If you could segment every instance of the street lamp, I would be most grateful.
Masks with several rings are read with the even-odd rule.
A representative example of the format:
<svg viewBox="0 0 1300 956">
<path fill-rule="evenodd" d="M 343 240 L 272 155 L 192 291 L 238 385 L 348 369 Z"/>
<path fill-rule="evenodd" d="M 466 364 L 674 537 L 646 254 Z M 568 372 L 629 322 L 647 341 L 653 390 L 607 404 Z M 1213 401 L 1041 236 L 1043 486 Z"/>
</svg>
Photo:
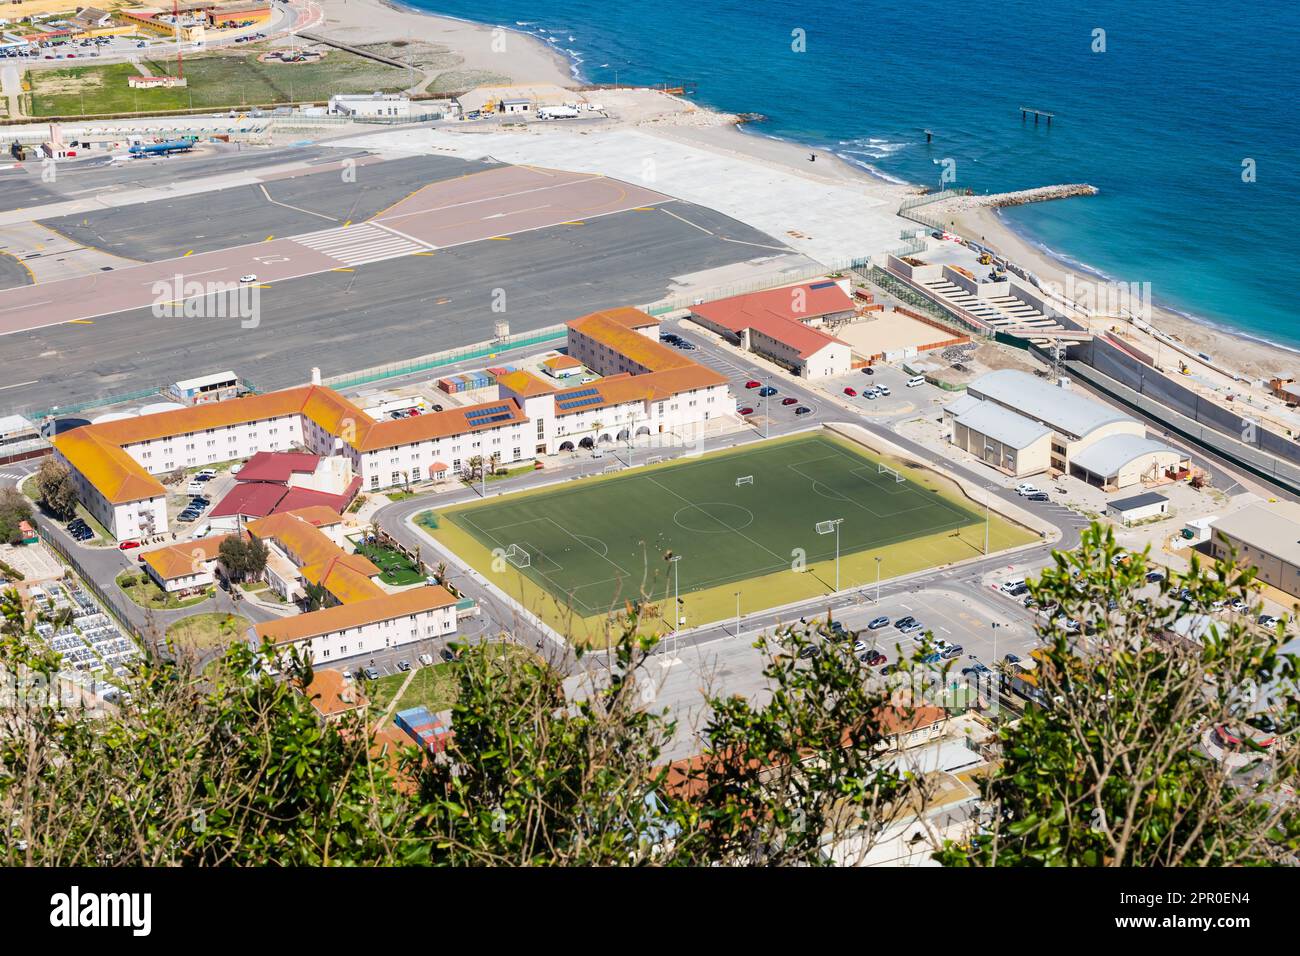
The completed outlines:
<svg viewBox="0 0 1300 956">
<path fill-rule="evenodd" d="M 740 605 L 740 597 L 741 593 L 739 590 L 735 592 L 736 604 L 736 636 L 740 635 L 741 622 Z"/>
<path fill-rule="evenodd" d="M 990 496 L 995 487 L 990 485 L 986 487 L 985 504 L 985 529 L 983 554 L 987 556 L 989 552 L 989 518 Z"/>
<path fill-rule="evenodd" d="M 844 518 L 837 518 L 815 523 L 815 529 L 819 536 L 835 532 L 835 565 L 836 571 L 835 576 L 836 580 L 835 587 L 837 593 L 840 589 L 839 547 L 840 539 L 839 527 Z"/>
<path fill-rule="evenodd" d="M 880 601 L 880 586 L 881 576 L 882 556 L 876 556 L 875 560 L 877 568 L 877 579 L 876 598 L 875 602 L 878 607 Z"/>
<path fill-rule="evenodd" d="M 674 624 L 673 628 L 674 642 L 674 654 L 676 650 L 678 629 L 684 619 L 681 609 L 681 603 L 679 593 L 679 580 L 678 563 L 681 559 L 682 555 L 673 555 L 668 560 L 672 566 L 674 579 Z"/>
</svg>

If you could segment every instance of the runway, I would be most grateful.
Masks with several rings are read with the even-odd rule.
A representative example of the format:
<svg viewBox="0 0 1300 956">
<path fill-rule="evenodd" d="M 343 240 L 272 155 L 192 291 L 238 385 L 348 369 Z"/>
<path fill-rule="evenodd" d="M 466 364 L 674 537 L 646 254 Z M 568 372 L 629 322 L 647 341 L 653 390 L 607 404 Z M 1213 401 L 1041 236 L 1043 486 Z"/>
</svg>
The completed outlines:
<svg viewBox="0 0 1300 956">
<path fill-rule="evenodd" d="M 308 277 L 336 269 L 495 239 L 505 239 L 553 226 L 652 206 L 672 200 L 649 189 L 593 175 L 525 167 L 499 167 L 427 185 L 366 222 L 286 238 L 268 237 L 266 241 L 136 265 L 95 275 L 0 291 L 0 336 L 71 322 L 97 320 L 123 312 L 145 309 L 172 298 L 171 291 L 196 282 L 205 287 L 238 287 L 242 276 L 255 276 L 259 286 Z M 387 246 L 375 241 L 377 229 L 390 234 Z M 368 254 L 359 257 L 355 252 L 364 246 Z M 356 242 L 346 233 L 356 229 Z"/>
</svg>

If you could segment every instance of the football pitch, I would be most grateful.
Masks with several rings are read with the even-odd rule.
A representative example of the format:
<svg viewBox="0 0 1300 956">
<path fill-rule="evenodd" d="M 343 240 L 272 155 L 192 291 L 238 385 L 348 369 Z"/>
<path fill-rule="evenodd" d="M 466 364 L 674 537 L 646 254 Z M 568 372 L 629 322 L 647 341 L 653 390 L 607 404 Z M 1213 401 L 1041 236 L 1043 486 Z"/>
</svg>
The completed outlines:
<svg viewBox="0 0 1300 956">
<path fill-rule="evenodd" d="M 629 601 L 655 607 L 668 621 L 677 595 L 690 626 L 734 615 L 737 590 L 750 611 L 834 590 L 837 525 L 841 588 L 874 583 L 878 569 L 885 578 L 980 555 L 984 547 L 985 515 L 956 488 L 937 474 L 872 455 L 846 440 L 815 433 L 686 460 L 645 467 L 437 512 L 434 536 L 531 609 L 529 589 L 510 586 L 529 583 L 574 617 L 589 618 L 624 608 Z M 1033 534 L 994 515 L 990 520 L 990 551 L 1033 540 Z"/>
</svg>

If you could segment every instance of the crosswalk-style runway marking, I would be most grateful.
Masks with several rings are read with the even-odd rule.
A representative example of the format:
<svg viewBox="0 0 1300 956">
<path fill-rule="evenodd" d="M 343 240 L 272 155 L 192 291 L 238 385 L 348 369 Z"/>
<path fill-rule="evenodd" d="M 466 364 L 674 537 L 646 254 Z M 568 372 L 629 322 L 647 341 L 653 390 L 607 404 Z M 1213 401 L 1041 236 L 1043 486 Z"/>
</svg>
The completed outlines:
<svg viewBox="0 0 1300 956">
<path fill-rule="evenodd" d="M 428 251 L 432 247 L 373 223 L 359 223 L 293 237 L 296 242 L 336 259 L 350 267 L 391 259 Z"/>
</svg>

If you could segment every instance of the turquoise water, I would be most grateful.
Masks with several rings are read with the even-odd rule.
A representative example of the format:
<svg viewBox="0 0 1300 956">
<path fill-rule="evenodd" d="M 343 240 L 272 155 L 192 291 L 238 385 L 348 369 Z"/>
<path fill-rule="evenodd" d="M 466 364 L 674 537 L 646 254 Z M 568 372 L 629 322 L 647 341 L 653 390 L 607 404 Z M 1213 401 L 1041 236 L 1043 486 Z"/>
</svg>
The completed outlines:
<svg viewBox="0 0 1300 956">
<path fill-rule="evenodd" d="M 1007 223 L 1065 260 L 1125 282 L 1150 282 L 1157 303 L 1266 339 L 1300 348 L 1291 290 L 1300 284 L 1300 266 L 1288 248 L 1300 211 L 1292 179 L 1300 165 L 1300 125 L 1297 114 L 1300 6 L 1180 2 L 1136 3 L 1096 0 L 1082 7 L 1053 0 L 971 4 L 922 0 L 886 7 L 858 2 L 829 6 L 798 0 L 735 0 L 610 4 L 584 0 L 411 0 L 410 6 L 532 33 L 571 58 L 577 76 L 589 82 L 695 81 L 698 101 L 724 110 L 764 115 L 752 131 L 829 149 L 889 179 L 938 186 L 943 159 L 955 160 L 956 185 L 992 192 L 1063 182 L 1089 182 L 1101 188 L 1100 196 L 1008 209 Z M 1022 104 L 1056 113 L 1052 128 L 1020 122 Z M 1257 181 L 1242 182 L 1245 159 L 1254 160 Z M 1105 52 L 1093 52 L 1095 29 L 1105 30 Z M 792 51 L 795 30 L 805 31 L 806 51 Z"/>
</svg>

